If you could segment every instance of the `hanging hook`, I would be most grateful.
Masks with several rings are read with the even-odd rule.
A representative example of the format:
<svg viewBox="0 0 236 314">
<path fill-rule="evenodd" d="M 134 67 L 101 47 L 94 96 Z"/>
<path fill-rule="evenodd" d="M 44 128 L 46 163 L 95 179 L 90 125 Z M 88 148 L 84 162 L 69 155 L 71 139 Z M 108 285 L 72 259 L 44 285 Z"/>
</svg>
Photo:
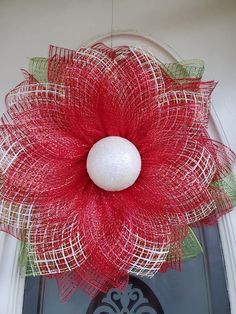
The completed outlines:
<svg viewBox="0 0 236 314">
<path fill-rule="evenodd" d="M 111 41 L 111 49 L 113 46 L 113 31 L 114 17 L 114 0 L 111 0 L 111 33 L 110 37 Z"/>
</svg>

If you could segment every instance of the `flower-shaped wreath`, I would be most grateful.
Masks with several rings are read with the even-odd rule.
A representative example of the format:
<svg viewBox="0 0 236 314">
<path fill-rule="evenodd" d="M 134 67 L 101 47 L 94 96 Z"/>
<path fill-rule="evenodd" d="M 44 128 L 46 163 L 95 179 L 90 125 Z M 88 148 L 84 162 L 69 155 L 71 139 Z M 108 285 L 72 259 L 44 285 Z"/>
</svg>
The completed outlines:
<svg viewBox="0 0 236 314">
<path fill-rule="evenodd" d="M 2 117 L 0 138 L 1 200 L 0 217 L 1 229 L 17 236 L 24 244 L 21 259 L 26 263 L 26 274 L 56 276 L 63 300 L 67 299 L 76 287 L 80 287 L 93 296 L 100 291 L 106 291 L 112 287 L 123 288 L 127 282 L 128 275 L 153 276 L 156 272 L 179 267 L 183 254 L 183 244 L 188 238 L 190 244 L 196 242 L 189 226 L 214 223 L 220 216 L 232 209 L 235 198 L 233 180 L 231 174 L 235 156 L 231 150 L 217 141 L 210 139 L 207 131 L 211 93 L 215 86 L 215 81 L 201 82 L 203 67 L 201 63 L 192 62 L 169 64 L 162 64 L 150 53 L 139 48 L 124 46 L 111 49 L 101 43 L 76 51 L 50 46 L 49 58 L 33 58 L 30 62 L 30 73 L 24 71 L 25 80 L 10 92 L 6 98 L 7 111 Z"/>
</svg>

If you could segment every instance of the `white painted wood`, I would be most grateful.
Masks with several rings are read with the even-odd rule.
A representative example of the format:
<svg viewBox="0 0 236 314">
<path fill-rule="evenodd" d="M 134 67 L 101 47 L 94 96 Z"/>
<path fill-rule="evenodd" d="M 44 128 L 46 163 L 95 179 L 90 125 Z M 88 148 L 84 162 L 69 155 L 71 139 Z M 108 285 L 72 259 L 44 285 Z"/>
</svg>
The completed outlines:
<svg viewBox="0 0 236 314">
<path fill-rule="evenodd" d="M 20 276 L 19 272 L 18 261 L 18 241 L 14 238 L 4 233 L 0 232 L 0 314 L 21 314 L 22 310 L 24 290 L 24 278 Z"/>
<path fill-rule="evenodd" d="M 236 78 L 235 64 L 236 50 L 235 32 L 236 26 L 236 2 L 232 0 L 178 0 L 174 1 L 160 0 L 114 0 L 113 29 L 120 32 L 130 30 L 137 34 L 144 34 L 152 38 L 154 42 L 149 41 L 150 47 L 155 47 L 155 39 L 165 48 L 173 47 L 184 59 L 201 58 L 206 61 L 206 77 L 210 79 L 214 78 L 220 82 L 213 95 L 213 103 L 231 147 L 236 151 L 235 123 L 236 113 L 236 90 L 235 86 Z M 109 32 L 111 28 L 111 12 L 112 4 L 111 0 L 43 0 L 39 1 L 25 0 L 1 0 L 0 5 L 0 41 L 1 45 L 0 72 L 0 96 L 1 102 L 0 113 L 4 111 L 4 96 L 10 88 L 16 85 L 22 78 L 18 69 L 27 68 L 28 56 L 46 56 L 49 43 L 74 49 L 93 40 L 100 36 Z M 0 314 L 21 314 L 24 283 L 24 279 L 20 278 L 17 266 L 17 244 L 16 240 L 7 235 L 0 234 Z M 236 314 L 236 214 L 234 212 L 220 220 L 220 230 L 225 261 L 232 314 Z M 220 128 L 219 122 L 215 120 L 216 126 Z M 216 135 L 222 137 L 222 130 Z M 178 57 L 170 48 L 171 54 Z M 164 55 L 160 57 L 167 58 L 171 56 Z"/>
</svg>

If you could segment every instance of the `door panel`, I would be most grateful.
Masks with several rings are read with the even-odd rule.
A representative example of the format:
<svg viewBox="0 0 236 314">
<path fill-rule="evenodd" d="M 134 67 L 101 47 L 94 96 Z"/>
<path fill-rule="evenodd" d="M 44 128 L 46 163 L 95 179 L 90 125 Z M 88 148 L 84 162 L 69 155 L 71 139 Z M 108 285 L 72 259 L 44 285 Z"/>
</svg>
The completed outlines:
<svg viewBox="0 0 236 314">
<path fill-rule="evenodd" d="M 113 313 L 153 314 L 230 314 L 230 309 L 226 285 L 224 265 L 218 229 L 218 226 L 194 229 L 203 247 L 204 253 L 190 260 L 183 262 L 182 268 L 181 272 L 171 270 L 165 273 L 160 273 L 151 279 L 131 278 L 127 289 L 122 294 L 115 290 L 109 292 L 108 295 L 99 295 L 93 300 L 89 299 L 85 294 L 78 290 L 71 299 L 65 304 L 61 304 L 58 296 L 56 284 L 54 280 L 43 280 L 28 278 L 26 282 L 26 289 L 23 314 L 115 314 Z M 134 301 L 130 296 L 135 288 L 139 306 L 135 306 Z M 115 307 L 111 297 L 112 293 L 116 295 L 117 307 Z M 32 313 L 32 303 L 37 304 Z M 110 298 L 110 302 L 106 301 Z"/>
</svg>

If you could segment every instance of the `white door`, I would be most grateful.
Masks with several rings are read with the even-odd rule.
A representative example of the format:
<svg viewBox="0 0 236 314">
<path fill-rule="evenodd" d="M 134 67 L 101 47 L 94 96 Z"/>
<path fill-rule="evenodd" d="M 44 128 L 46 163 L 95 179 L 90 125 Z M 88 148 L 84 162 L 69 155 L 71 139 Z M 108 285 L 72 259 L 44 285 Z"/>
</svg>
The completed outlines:
<svg viewBox="0 0 236 314">
<path fill-rule="evenodd" d="M 131 31 L 148 36 L 159 42 L 163 43 L 183 59 L 199 58 L 204 60 L 206 64 L 206 78 L 220 80 L 213 96 L 213 104 L 223 126 L 225 136 L 220 127 L 219 121 L 215 121 L 224 141 L 226 136 L 231 147 L 236 151 L 236 138 L 234 134 L 236 129 L 234 121 L 236 117 L 236 90 L 235 86 L 236 78 L 235 64 L 236 50 L 235 32 L 236 28 L 236 2 L 232 0 L 175 0 L 112 0 L 88 0 L 43 0 L 39 1 L 25 0 L 1 0 L 0 5 L 0 39 L 1 43 L 0 74 L 1 113 L 4 111 L 4 95 L 23 78 L 18 69 L 27 68 L 28 56 L 46 56 L 48 44 L 53 44 L 74 49 L 79 48 L 82 44 L 86 44 L 105 34 L 110 33 L 111 29 L 115 31 Z M 16 241 L 7 236 L 1 234 L 0 243 L 0 314 L 12 314 L 21 313 L 23 285 L 23 281 L 19 276 L 17 266 Z M 222 220 L 219 227 L 224 251 L 232 313 L 236 313 L 236 285 L 235 281 L 236 267 L 235 244 L 236 214 L 232 213 Z"/>
</svg>

